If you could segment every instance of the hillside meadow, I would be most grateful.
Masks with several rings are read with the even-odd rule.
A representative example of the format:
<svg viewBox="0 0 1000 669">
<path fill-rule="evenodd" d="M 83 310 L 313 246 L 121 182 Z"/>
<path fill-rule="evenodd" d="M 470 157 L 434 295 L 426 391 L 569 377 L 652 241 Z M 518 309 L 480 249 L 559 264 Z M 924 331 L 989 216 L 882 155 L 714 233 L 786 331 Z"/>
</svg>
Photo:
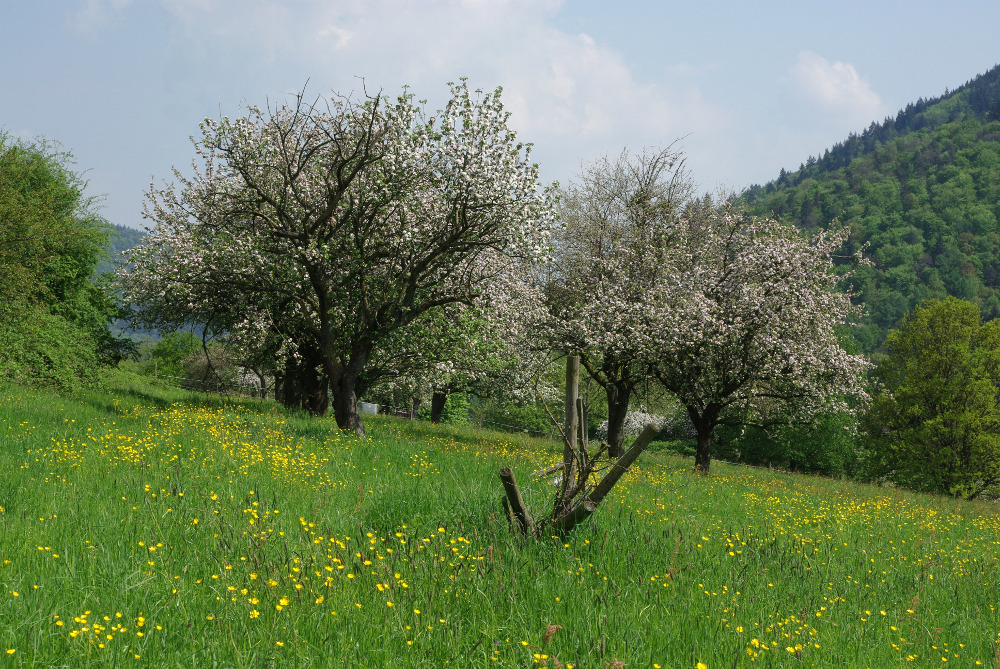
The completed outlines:
<svg viewBox="0 0 1000 669">
<path fill-rule="evenodd" d="M 511 464 L 533 509 L 544 510 L 552 485 L 531 475 L 558 460 L 556 444 L 523 436 L 377 417 L 367 419 L 368 440 L 338 431 L 333 419 L 309 419 L 261 401 L 228 401 L 152 386 L 140 377 L 118 375 L 99 389 L 63 396 L 11 386 L 0 387 L 0 659 L 2 667 L 484 667 L 816 667 L 1000 666 L 1000 507 L 717 463 L 708 477 L 690 476 L 690 460 L 653 453 L 643 457 L 588 523 L 570 534 L 531 542 L 513 537 L 499 509 L 498 467 Z"/>
</svg>

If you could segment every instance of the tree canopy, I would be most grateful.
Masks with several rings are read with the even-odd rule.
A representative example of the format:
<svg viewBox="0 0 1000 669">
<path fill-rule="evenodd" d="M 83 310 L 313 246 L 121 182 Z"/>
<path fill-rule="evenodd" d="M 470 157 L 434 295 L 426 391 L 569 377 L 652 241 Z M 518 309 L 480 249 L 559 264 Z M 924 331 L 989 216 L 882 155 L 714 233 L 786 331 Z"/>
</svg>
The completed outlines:
<svg viewBox="0 0 1000 669">
<path fill-rule="evenodd" d="M 717 206 L 702 202 L 687 209 L 681 225 L 682 235 L 671 257 L 671 271 L 666 273 L 643 308 L 649 325 L 645 342 L 656 379 L 684 405 L 697 433 L 696 469 L 708 472 L 715 429 L 719 424 L 764 425 L 809 419 L 825 412 L 850 411 L 849 397 L 864 398 L 863 382 L 868 363 L 862 356 L 846 353 L 839 340 L 836 329 L 859 311 L 837 287 L 831 256 L 842 245 L 845 233 L 832 231 L 806 238 L 793 228 L 772 219 L 755 217 L 729 205 Z"/>
<path fill-rule="evenodd" d="M 84 194 L 85 182 L 71 168 L 72 156 L 48 141 L 13 141 L 0 133 L 0 376 L 63 386 L 73 386 L 90 373 L 99 361 L 116 361 L 122 353 L 122 343 L 111 336 L 106 326 L 117 311 L 108 295 L 93 283 L 94 271 L 105 250 L 110 228 L 96 210 L 95 201 Z"/>
<path fill-rule="evenodd" d="M 651 379 L 650 368 L 634 329 L 643 327 L 643 318 L 632 306 L 644 303 L 665 271 L 671 271 L 663 253 L 678 236 L 679 213 L 691 196 L 692 185 L 683 167 L 683 156 L 672 147 L 631 155 L 625 150 L 614 160 L 605 157 L 584 167 L 578 179 L 563 191 L 560 204 L 562 226 L 555 237 L 555 257 L 545 289 L 551 317 L 546 327 L 551 345 L 570 354 L 579 354 L 582 366 L 605 391 L 608 407 L 607 438 L 611 455 L 618 456 L 623 452 L 624 425 L 629 403 L 637 387 Z"/>
<path fill-rule="evenodd" d="M 540 187 L 530 151 L 507 126 L 499 89 L 491 93 L 471 92 L 464 82 L 452 87 L 452 97 L 440 114 L 429 117 L 408 92 L 391 103 L 382 95 L 356 100 L 335 95 L 267 109 L 251 107 L 241 119 L 206 120 L 195 146 L 201 165 L 191 178 L 175 172 L 177 184 L 150 191 L 146 214 L 156 225 L 146 242 L 129 254 L 134 266 L 121 275 L 129 299 L 140 306 L 137 319 L 149 323 L 199 321 L 226 332 L 248 350 L 275 345 L 330 385 L 338 425 L 362 432 L 356 399 L 380 374 L 373 362 L 394 358 L 386 352 L 406 332 L 448 305 L 479 305 L 500 320 L 516 311 L 526 268 L 546 255 L 553 214 L 551 192 Z"/>
<path fill-rule="evenodd" d="M 910 488 L 959 496 L 972 499 L 1000 484 L 1000 319 L 982 324 L 976 305 L 950 296 L 943 300 L 930 299 L 905 318 L 900 328 L 890 332 L 886 344 L 889 356 L 878 368 L 877 377 L 883 386 L 866 417 L 870 446 L 877 464 L 875 473 Z"/>
</svg>

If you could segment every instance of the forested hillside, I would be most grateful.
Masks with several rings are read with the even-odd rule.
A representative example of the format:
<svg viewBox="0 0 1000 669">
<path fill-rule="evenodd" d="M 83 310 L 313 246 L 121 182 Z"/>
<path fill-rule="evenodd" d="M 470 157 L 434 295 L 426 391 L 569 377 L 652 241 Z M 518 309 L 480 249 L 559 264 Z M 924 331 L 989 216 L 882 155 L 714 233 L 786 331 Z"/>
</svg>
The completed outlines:
<svg viewBox="0 0 1000 669">
<path fill-rule="evenodd" d="M 763 187 L 753 186 L 743 195 L 759 213 L 770 213 L 810 231 L 836 223 L 849 226 L 851 232 L 845 256 L 865 244 L 874 266 L 857 268 L 849 283 L 868 309 L 864 324 L 854 334 L 865 351 L 873 351 L 883 342 L 886 330 L 896 325 L 922 299 L 951 295 L 975 302 L 988 320 L 1000 316 L 1000 107 L 1000 68 L 995 68 L 952 93 L 933 100 L 913 103 L 897 115 L 830 149 L 821 159 L 812 158 L 795 173 L 782 172 L 778 180 Z"/>
<path fill-rule="evenodd" d="M 111 223 L 111 233 L 108 240 L 108 251 L 107 258 L 102 259 L 97 266 L 96 271 L 98 275 L 113 271 L 122 253 L 138 245 L 145 235 L 146 231 Z"/>
</svg>

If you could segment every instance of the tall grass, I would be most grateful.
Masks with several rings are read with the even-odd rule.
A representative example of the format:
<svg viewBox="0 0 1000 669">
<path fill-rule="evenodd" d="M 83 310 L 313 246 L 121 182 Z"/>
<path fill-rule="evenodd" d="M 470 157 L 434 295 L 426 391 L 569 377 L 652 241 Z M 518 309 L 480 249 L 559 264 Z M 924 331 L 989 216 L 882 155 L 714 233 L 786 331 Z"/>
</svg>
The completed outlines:
<svg viewBox="0 0 1000 669">
<path fill-rule="evenodd" d="M 549 484 L 530 475 L 559 458 L 554 443 L 525 437 L 377 417 L 367 420 L 368 440 L 341 433 L 330 419 L 309 419 L 258 401 L 227 402 L 149 386 L 137 378 L 69 398 L 7 386 L 0 395 L 0 662 L 2 666 L 219 667 L 548 666 L 705 667 L 788 666 L 1000 666 L 1000 519 L 996 506 L 717 464 L 709 478 L 690 476 L 690 461 L 645 456 L 588 523 L 569 535 L 527 542 L 513 536 L 499 510 L 498 467 L 512 465 L 532 507 L 542 511 L 551 498 Z"/>
</svg>

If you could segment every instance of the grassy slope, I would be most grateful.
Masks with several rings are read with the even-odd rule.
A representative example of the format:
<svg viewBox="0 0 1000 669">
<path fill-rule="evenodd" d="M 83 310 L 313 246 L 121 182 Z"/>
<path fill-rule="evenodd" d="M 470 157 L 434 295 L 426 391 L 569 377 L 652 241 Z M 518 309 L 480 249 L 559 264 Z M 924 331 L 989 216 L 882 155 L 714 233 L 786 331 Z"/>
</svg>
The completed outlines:
<svg viewBox="0 0 1000 669">
<path fill-rule="evenodd" d="M 603 667 L 617 658 L 627 667 L 850 666 L 983 666 L 1000 667 L 1000 518 L 996 507 L 717 464 L 709 478 L 689 477 L 683 460 L 645 458 L 587 525 L 565 538 L 523 544 L 513 539 L 498 512 L 497 467 L 512 463 L 533 508 L 544 509 L 548 493 L 529 473 L 556 460 L 553 444 L 494 433 L 375 418 L 367 442 L 339 433 L 330 420 L 309 420 L 258 402 L 225 403 L 149 387 L 132 378 L 126 385 L 69 399 L 7 386 L 0 392 L 0 666 L 291 666 L 550 666 Z"/>
</svg>

